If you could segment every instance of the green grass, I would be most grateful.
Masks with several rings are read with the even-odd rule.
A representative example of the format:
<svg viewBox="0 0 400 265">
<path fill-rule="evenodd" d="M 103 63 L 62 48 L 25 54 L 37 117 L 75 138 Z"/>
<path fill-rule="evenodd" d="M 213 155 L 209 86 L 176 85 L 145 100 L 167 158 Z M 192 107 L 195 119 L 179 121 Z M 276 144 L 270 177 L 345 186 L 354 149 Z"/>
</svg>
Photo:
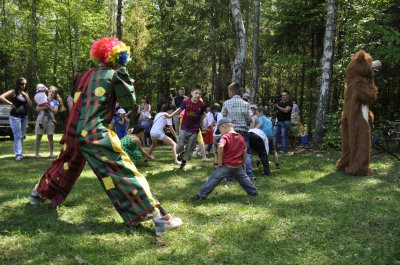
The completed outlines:
<svg viewBox="0 0 400 265">
<path fill-rule="evenodd" d="M 148 164 L 138 164 L 139 170 L 146 175 L 153 191 L 171 213 L 182 218 L 185 225 L 161 238 L 154 237 L 154 228 L 151 221 L 145 222 L 132 232 L 128 232 L 88 165 L 67 200 L 56 210 L 49 209 L 49 203 L 34 207 L 28 204 L 28 197 L 32 188 L 44 171 L 50 166 L 51 160 L 46 158 L 39 160 L 33 158 L 33 146 L 34 136 L 29 136 L 24 144 L 25 153 L 29 156 L 21 162 L 13 160 L 12 141 L 0 142 L 1 171 L 0 176 L 0 264 L 191 264 L 375 264 L 400 264 L 400 258 L 400 163 L 388 155 L 373 156 L 372 166 L 377 172 L 372 176 L 359 178 L 345 175 L 335 170 L 334 164 L 339 155 L 337 152 L 305 152 L 281 157 L 282 169 L 278 170 L 272 167 L 273 177 L 261 177 L 261 169 L 256 169 L 258 197 L 248 197 L 236 182 L 219 185 L 206 201 L 189 201 L 213 171 L 212 166 L 194 158 L 184 173 L 177 172 L 176 167 L 170 163 L 170 151 L 164 147 L 156 150 L 155 155 L 158 160 Z M 45 137 L 42 143 L 42 155 L 48 155 Z"/>
</svg>

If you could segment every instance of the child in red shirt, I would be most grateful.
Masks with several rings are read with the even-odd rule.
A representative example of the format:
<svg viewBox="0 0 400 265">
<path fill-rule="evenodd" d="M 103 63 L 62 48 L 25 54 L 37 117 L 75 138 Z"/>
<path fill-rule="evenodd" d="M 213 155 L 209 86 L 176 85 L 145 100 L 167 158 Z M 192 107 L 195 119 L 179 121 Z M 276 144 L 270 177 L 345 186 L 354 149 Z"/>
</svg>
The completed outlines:
<svg viewBox="0 0 400 265">
<path fill-rule="evenodd" d="M 227 118 L 222 118 L 217 125 L 217 130 L 219 130 L 222 136 L 218 144 L 218 159 L 217 157 L 218 167 L 204 185 L 200 189 L 199 193 L 193 196 L 192 198 L 197 200 L 206 198 L 223 179 L 228 176 L 231 176 L 235 178 L 246 192 L 251 196 L 257 196 L 258 193 L 254 185 L 246 174 L 245 171 L 247 155 L 246 143 L 243 137 L 233 129 L 233 124 L 231 119 Z"/>
</svg>

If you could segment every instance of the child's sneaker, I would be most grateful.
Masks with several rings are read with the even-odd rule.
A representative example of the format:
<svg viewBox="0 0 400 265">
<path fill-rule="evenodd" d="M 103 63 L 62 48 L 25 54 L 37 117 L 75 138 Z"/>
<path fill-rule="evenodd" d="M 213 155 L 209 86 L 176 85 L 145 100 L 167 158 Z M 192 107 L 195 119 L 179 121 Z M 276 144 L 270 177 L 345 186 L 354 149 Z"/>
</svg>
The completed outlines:
<svg viewBox="0 0 400 265">
<path fill-rule="evenodd" d="M 184 152 L 182 152 L 177 155 L 177 159 L 178 161 L 182 161 L 183 159 Z"/>
<path fill-rule="evenodd" d="M 182 221 L 181 218 L 176 217 L 174 218 L 170 215 L 169 214 L 159 218 L 152 219 L 156 227 L 156 236 L 161 236 L 169 230 L 172 229 L 176 228 L 182 225 Z"/>
<path fill-rule="evenodd" d="M 44 201 L 46 199 L 41 198 L 39 194 L 36 190 L 37 187 L 35 185 L 35 187 L 32 191 L 30 197 L 30 203 L 31 205 L 35 205 Z"/>
<path fill-rule="evenodd" d="M 183 159 L 180 165 L 179 170 L 184 170 L 186 165 L 186 161 L 184 160 Z"/>
<path fill-rule="evenodd" d="M 206 199 L 199 196 L 201 195 L 198 194 L 195 195 L 190 198 L 193 200 L 203 200 Z"/>
</svg>

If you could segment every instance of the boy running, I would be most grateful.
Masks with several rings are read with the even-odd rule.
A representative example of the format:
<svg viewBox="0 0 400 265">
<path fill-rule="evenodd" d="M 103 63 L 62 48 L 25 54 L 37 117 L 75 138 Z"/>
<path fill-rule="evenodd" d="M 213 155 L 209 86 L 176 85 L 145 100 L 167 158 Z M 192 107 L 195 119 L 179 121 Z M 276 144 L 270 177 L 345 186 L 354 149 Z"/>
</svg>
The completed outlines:
<svg viewBox="0 0 400 265">
<path fill-rule="evenodd" d="M 191 159 L 192 153 L 196 146 L 199 129 L 202 130 L 203 123 L 205 111 L 205 103 L 201 99 L 202 92 L 199 85 L 193 85 L 191 92 L 191 98 L 184 99 L 180 106 L 171 114 L 164 116 L 167 118 L 171 118 L 178 114 L 183 110 L 186 110 L 182 118 L 182 124 L 177 146 L 175 151 L 179 154 L 178 159 L 182 158 L 181 164 L 179 169 L 182 170 L 185 168 L 187 161 Z"/>
</svg>

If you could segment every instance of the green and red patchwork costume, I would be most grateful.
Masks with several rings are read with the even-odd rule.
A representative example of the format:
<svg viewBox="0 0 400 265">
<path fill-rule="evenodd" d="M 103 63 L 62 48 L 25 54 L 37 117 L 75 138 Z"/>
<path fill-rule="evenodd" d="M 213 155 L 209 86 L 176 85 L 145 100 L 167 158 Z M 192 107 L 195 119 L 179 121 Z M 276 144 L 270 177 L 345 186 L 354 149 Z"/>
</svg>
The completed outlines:
<svg viewBox="0 0 400 265">
<path fill-rule="evenodd" d="M 116 209 L 128 226 L 134 225 L 140 221 L 148 218 L 157 213 L 158 202 L 151 192 L 147 181 L 143 175 L 139 173 L 132 161 L 122 149 L 118 136 L 107 128 L 111 120 L 116 100 L 118 100 L 121 106 L 128 109 L 132 108 L 135 101 L 135 94 L 133 86 L 124 66 L 116 70 L 103 66 L 83 73 L 76 79 L 73 90 L 74 102 L 74 107 L 69 117 L 65 134 L 63 138 L 64 147 L 59 156 L 41 178 L 36 191 L 43 197 L 50 199 L 54 207 L 62 203 L 68 195 L 82 171 L 86 162 L 90 165 Z"/>
</svg>

